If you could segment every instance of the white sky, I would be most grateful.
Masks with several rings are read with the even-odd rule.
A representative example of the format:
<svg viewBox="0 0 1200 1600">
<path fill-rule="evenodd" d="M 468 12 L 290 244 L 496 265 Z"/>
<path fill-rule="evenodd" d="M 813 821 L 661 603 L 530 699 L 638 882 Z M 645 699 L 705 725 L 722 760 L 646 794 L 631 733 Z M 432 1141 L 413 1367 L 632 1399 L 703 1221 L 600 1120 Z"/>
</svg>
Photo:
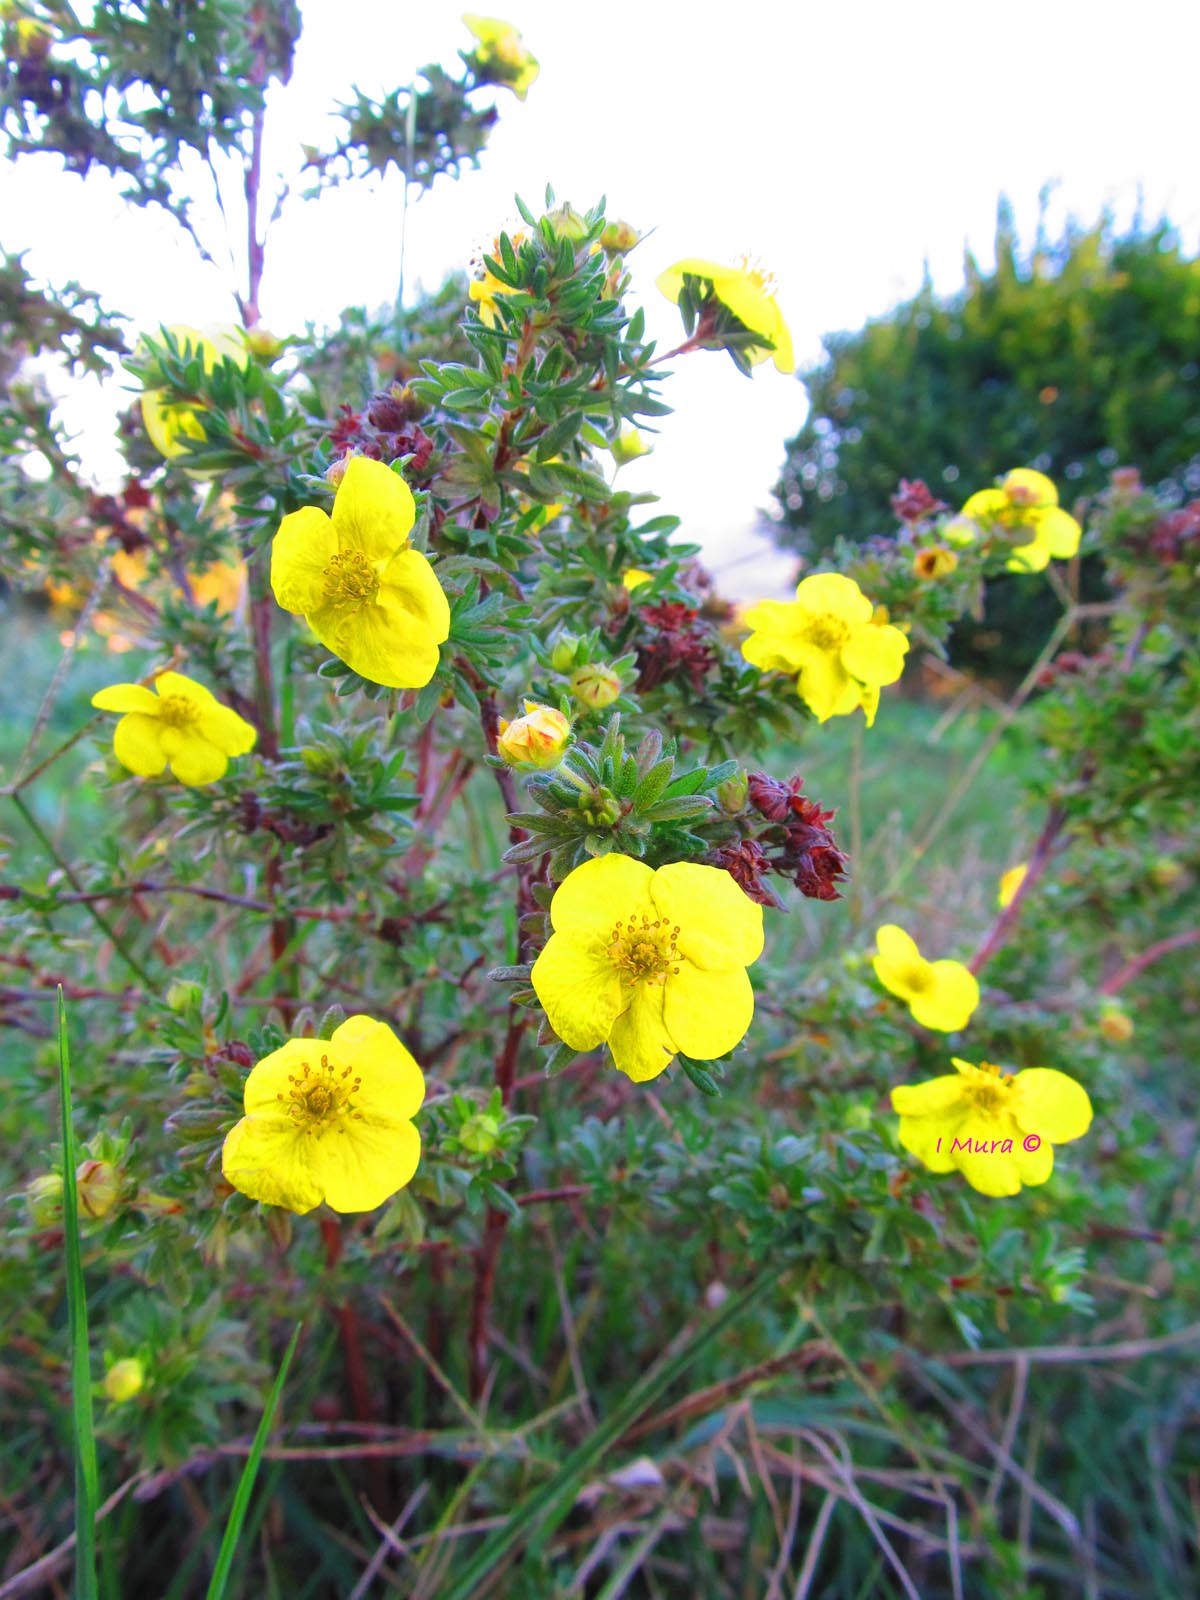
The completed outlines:
<svg viewBox="0 0 1200 1600">
<path fill-rule="evenodd" d="M 543 68 L 524 105 L 496 90 L 501 117 L 479 171 L 439 183 L 409 209 L 406 279 L 433 287 L 515 216 L 514 191 L 537 210 L 547 180 L 581 210 L 606 192 L 610 214 L 655 232 L 630 258 L 652 337 L 678 343 L 678 314 L 653 288 L 655 274 L 688 254 L 730 262 L 748 250 L 774 271 L 800 363 L 817 356 L 822 333 L 859 325 L 919 288 L 926 260 L 940 290 L 959 288 L 964 243 L 990 264 L 998 193 L 1012 197 L 1023 242 L 1032 241 L 1040 187 L 1056 182 L 1051 224 L 1072 213 L 1088 222 L 1108 203 L 1127 222 L 1141 194 L 1147 218 L 1166 212 L 1194 251 L 1200 231 L 1194 67 L 1200 45 L 1200 9 L 1190 0 L 1150 0 L 1135 8 L 1102 0 L 1015 0 L 1003 7 L 933 1 L 723 6 L 642 1 L 638 6 L 558 0 L 497 0 Z M 700 353 L 679 362 L 663 396 L 676 407 L 649 458 L 623 470 L 621 486 L 657 491 L 734 595 L 764 594 L 786 580 L 791 562 L 767 556 L 753 529 L 806 407 L 802 386 L 766 365 L 748 382 L 725 356 Z M 234 320 L 228 274 L 205 266 L 169 219 L 120 207 L 105 177 L 70 178 L 39 157 L 0 171 L 0 241 L 53 283 L 73 276 L 143 327 Z M 331 143 L 330 110 L 356 86 L 377 97 L 403 83 L 428 59 L 455 66 L 457 48 L 470 45 L 457 5 L 369 0 L 301 0 L 305 22 L 292 81 L 270 104 L 267 163 L 294 177 L 301 143 Z M 268 241 L 262 316 L 279 333 L 334 319 L 345 305 L 390 301 L 398 283 L 401 185 L 395 174 L 384 184 L 354 185 L 310 203 L 291 201 Z M 76 398 L 66 411 L 88 460 L 111 472 L 111 415 L 122 394 L 107 408 Z M 219 220 L 210 217 L 207 237 L 221 245 Z"/>
</svg>

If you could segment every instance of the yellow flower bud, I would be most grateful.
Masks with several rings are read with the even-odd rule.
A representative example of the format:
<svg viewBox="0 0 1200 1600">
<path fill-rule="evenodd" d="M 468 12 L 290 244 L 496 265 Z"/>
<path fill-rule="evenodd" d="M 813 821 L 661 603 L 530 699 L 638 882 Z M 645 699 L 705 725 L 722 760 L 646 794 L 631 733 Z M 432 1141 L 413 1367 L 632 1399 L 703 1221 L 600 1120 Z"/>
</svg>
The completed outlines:
<svg viewBox="0 0 1200 1600">
<path fill-rule="evenodd" d="M 744 770 L 740 770 L 717 785 L 716 794 L 721 809 L 726 815 L 735 816 L 744 810 L 748 796 L 748 775 Z"/>
<path fill-rule="evenodd" d="M 202 986 L 192 981 L 182 980 L 175 980 L 168 986 L 165 1002 L 170 1009 L 177 1014 L 182 1014 L 201 1000 L 203 993 Z"/>
<path fill-rule="evenodd" d="M 607 225 L 600 237 L 600 242 L 603 249 L 612 254 L 625 254 L 634 248 L 639 241 L 640 235 L 632 226 L 623 220 L 617 219 Z"/>
<path fill-rule="evenodd" d="M 914 555 L 913 568 L 917 577 L 928 580 L 940 578 L 953 573 L 958 564 L 958 557 L 952 550 L 943 546 L 932 546 L 918 550 Z"/>
<path fill-rule="evenodd" d="M 137 1358 L 129 1357 L 116 1362 L 106 1373 L 103 1386 L 105 1394 L 109 1400 L 119 1404 L 125 1403 L 135 1398 L 143 1389 L 145 1382 L 145 1370 L 142 1362 Z"/>
<path fill-rule="evenodd" d="M 1099 1031 L 1105 1040 L 1114 1044 L 1125 1044 L 1132 1038 L 1135 1031 L 1133 1021 L 1120 1005 L 1115 1003 L 1107 1003 L 1102 1008 L 1099 1020 Z"/>
<path fill-rule="evenodd" d="M 324 474 L 325 481 L 335 488 L 340 485 L 345 475 L 351 456 L 347 454 L 338 460 L 331 463 L 327 468 Z"/>
<path fill-rule="evenodd" d="M 1000 878 L 997 899 L 998 908 L 1005 909 L 1011 904 L 1025 878 L 1028 868 L 1028 863 L 1020 863 L 1007 870 Z"/>
<path fill-rule="evenodd" d="M 623 587 L 628 591 L 632 591 L 642 585 L 653 581 L 653 574 L 637 568 L 628 568 L 622 576 Z"/>
<path fill-rule="evenodd" d="M 1177 861 L 1167 856 L 1157 856 L 1152 862 L 1149 875 L 1151 880 L 1157 887 L 1168 888 L 1174 885 L 1183 877 L 1185 868 Z"/>
<path fill-rule="evenodd" d="M 120 1189 L 119 1176 L 110 1162 L 90 1159 L 80 1164 L 76 1172 L 77 1197 L 80 1212 L 95 1220 L 102 1219 L 112 1211 L 118 1200 Z"/>
<path fill-rule="evenodd" d="M 515 766 L 530 766 L 543 769 L 558 766 L 569 741 L 571 723 L 559 710 L 526 699 L 524 715 L 511 722 L 501 719 L 498 726 L 497 751 L 506 763 Z"/>
<path fill-rule="evenodd" d="M 621 681 L 617 674 L 609 668 L 593 663 L 578 669 L 570 679 L 570 690 L 580 702 L 594 710 L 604 709 L 613 703 L 621 694 Z"/>
</svg>

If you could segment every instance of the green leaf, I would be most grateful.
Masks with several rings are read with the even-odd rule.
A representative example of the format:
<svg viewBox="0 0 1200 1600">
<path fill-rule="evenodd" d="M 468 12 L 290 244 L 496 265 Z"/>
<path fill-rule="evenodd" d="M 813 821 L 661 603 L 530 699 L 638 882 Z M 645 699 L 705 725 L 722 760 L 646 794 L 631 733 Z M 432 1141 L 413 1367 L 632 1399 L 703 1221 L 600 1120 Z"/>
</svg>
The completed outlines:
<svg viewBox="0 0 1200 1600">
<path fill-rule="evenodd" d="M 76 1178 L 78 1156 L 73 1127 L 70 1060 L 64 994 L 58 985 L 58 1008 L 59 1079 L 63 1162 L 62 1214 L 66 1261 L 71 1381 L 72 1429 L 75 1457 L 76 1600 L 97 1600 L 95 1521 L 99 1502 L 99 1480 L 94 1436 L 86 1289 L 82 1271 Z"/>
<path fill-rule="evenodd" d="M 287 1347 L 239 1481 L 207 1593 L 207 1600 L 223 1600 L 231 1568 L 261 1460 L 290 1365 L 303 1325 L 297 1322 Z"/>
<path fill-rule="evenodd" d="M 669 758 L 657 763 L 642 777 L 633 795 L 634 812 L 642 812 L 661 798 L 667 787 L 673 771 L 673 763 Z"/>
</svg>

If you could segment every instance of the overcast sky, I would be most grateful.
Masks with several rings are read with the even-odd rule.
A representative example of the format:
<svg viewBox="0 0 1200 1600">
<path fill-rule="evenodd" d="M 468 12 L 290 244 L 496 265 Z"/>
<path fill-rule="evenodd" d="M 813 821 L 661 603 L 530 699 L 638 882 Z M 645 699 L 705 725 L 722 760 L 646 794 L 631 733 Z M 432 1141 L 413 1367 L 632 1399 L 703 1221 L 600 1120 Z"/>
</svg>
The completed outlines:
<svg viewBox="0 0 1200 1600">
<path fill-rule="evenodd" d="M 1032 238 L 1041 186 L 1056 184 L 1050 220 L 1093 219 L 1107 203 L 1127 222 L 1141 196 L 1145 216 L 1169 215 L 1195 250 L 1200 227 L 1194 71 L 1200 44 L 1200 9 L 1189 0 L 1151 0 L 1138 6 L 1056 0 L 991 6 L 957 3 L 786 5 L 576 4 L 571 0 L 502 0 L 501 13 L 519 27 L 543 69 L 524 104 L 496 90 L 501 119 L 477 172 L 439 183 L 409 209 L 406 280 L 434 287 L 515 216 L 514 191 L 536 206 L 547 182 L 581 209 L 607 193 L 610 213 L 653 233 L 629 260 L 653 337 L 678 343 L 678 314 L 654 289 L 655 274 L 683 255 L 730 261 L 749 251 L 774 271 L 800 364 L 818 355 L 822 333 L 860 325 L 918 288 L 926 262 L 939 289 L 959 288 L 964 244 L 989 264 L 998 193 L 1011 196 L 1024 241 Z M 789 563 L 762 559 L 752 529 L 778 475 L 784 442 L 805 417 L 803 386 L 766 365 L 747 381 L 724 355 L 696 354 L 678 363 L 664 395 L 674 406 L 650 457 L 624 470 L 622 486 L 658 491 L 735 595 L 763 593 L 781 583 Z M 107 179 L 66 177 L 40 157 L 0 171 L 0 241 L 52 282 L 73 276 L 134 318 L 134 327 L 232 320 L 231 274 L 205 266 L 167 218 L 119 209 Z M 294 178 L 302 142 L 327 146 L 335 135 L 330 113 L 354 85 L 375 96 L 396 88 L 429 59 L 454 67 L 457 48 L 470 45 L 456 5 L 375 0 L 301 0 L 305 24 L 291 85 L 276 92 L 269 113 L 267 161 Z M 346 304 L 380 305 L 396 294 L 402 188 L 397 177 L 289 205 L 268 240 L 263 319 L 281 333 L 332 320 Z M 76 399 L 68 413 L 98 471 L 111 470 L 110 417 L 110 410 Z"/>
</svg>

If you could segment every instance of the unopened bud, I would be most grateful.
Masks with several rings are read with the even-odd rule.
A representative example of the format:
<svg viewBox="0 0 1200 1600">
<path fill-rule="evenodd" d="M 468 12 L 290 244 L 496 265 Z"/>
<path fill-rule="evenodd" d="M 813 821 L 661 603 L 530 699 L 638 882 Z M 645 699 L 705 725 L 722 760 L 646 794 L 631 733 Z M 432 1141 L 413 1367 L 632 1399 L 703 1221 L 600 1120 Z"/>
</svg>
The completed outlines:
<svg viewBox="0 0 1200 1600">
<path fill-rule="evenodd" d="M 614 703 L 621 694 L 621 681 L 618 675 L 609 668 L 594 663 L 576 670 L 570 681 L 570 690 L 580 702 L 594 710 L 604 709 Z"/>
<path fill-rule="evenodd" d="M 716 796 L 721 809 L 726 815 L 733 816 L 742 812 L 746 806 L 749 790 L 748 774 L 743 770 L 722 781 L 717 787 Z"/>
<path fill-rule="evenodd" d="M 62 1219 L 62 1203 L 63 1179 L 58 1173 L 46 1173 L 32 1180 L 25 1188 L 24 1195 L 34 1227 L 45 1229 L 58 1226 Z"/>
<path fill-rule="evenodd" d="M 335 488 L 340 485 L 345 475 L 349 461 L 352 457 L 348 454 L 338 460 L 331 463 L 326 469 L 324 475 L 325 481 Z"/>
<path fill-rule="evenodd" d="M 575 665 L 579 640 L 572 634 L 562 634 L 552 648 L 550 660 L 554 672 L 565 673 L 572 671 Z"/>
<path fill-rule="evenodd" d="M 608 447 L 619 467 L 649 453 L 651 447 L 645 443 L 639 430 L 629 425 L 624 425 L 620 429 L 616 438 Z"/>
<path fill-rule="evenodd" d="M 499 1143 L 500 1124 L 498 1119 L 489 1113 L 477 1112 L 468 1118 L 458 1131 L 457 1137 L 463 1148 L 475 1155 L 489 1155 L 496 1149 Z"/>
<path fill-rule="evenodd" d="M 588 230 L 587 220 L 576 212 L 569 203 L 565 203 L 549 214 L 546 219 L 556 237 L 561 240 L 567 240 L 572 243 L 578 243 L 584 238 Z"/>
<path fill-rule="evenodd" d="M 112 1211 L 117 1202 L 120 1190 L 120 1179 L 110 1162 L 91 1159 L 80 1164 L 76 1172 L 76 1184 L 79 1209 L 82 1213 L 95 1220 L 105 1217 Z"/>
<path fill-rule="evenodd" d="M 174 980 L 169 986 L 165 997 L 167 1006 L 177 1014 L 182 1014 L 200 1002 L 203 992 L 202 986 L 192 981 Z"/>
<path fill-rule="evenodd" d="M 1177 860 L 1167 856 L 1157 856 L 1150 866 L 1150 879 L 1157 887 L 1168 888 L 1177 883 L 1184 875 L 1185 869 Z"/>
<path fill-rule="evenodd" d="M 282 340 L 263 325 L 259 324 L 245 331 L 246 344 L 252 354 L 262 360 L 269 362 L 274 360 L 281 354 L 284 347 Z"/>
<path fill-rule="evenodd" d="M 944 546 L 933 546 L 920 549 L 915 553 L 913 560 L 913 568 L 917 577 L 926 580 L 938 579 L 953 573 L 958 564 L 958 558 L 954 551 Z"/>
<path fill-rule="evenodd" d="M 621 818 L 621 806 L 615 795 L 605 787 L 598 787 L 586 791 L 581 795 L 578 810 L 581 817 L 590 827 L 611 827 Z"/>
<path fill-rule="evenodd" d="M 617 219 L 608 224 L 601 235 L 600 242 L 603 249 L 612 254 L 624 254 L 633 249 L 639 241 L 640 235 L 632 226 L 623 220 Z"/>
<path fill-rule="evenodd" d="M 119 1404 L 133 1400 L 142 1390 L 145 1383 L 145 1371 L 143 1363 L 138 1358 L 131 1357 L 118 1360 L 106 1373 L 103 1384 L 104 1392 L 108 1399 Z"/>
<path fill-rule="evenodd" d="M 632 591 L 645 584 L 653 581 L 653 574 L 638 568 L 628 568 L 622 576 L 623 587 L 628 591 Z"/>
<path fill-rule="evenodd" d="M 1109 1002 L 1102 1008 L 1099 1019 L 1099 1030 L 1103 1038 L 1112 1044 L 1125 1044 L 1132 1038 L 1135 1031 L 1133 1021 L 1121 1006 Z"/>
<path fill-rule="evenodd" d="M 498 728 L 497 751 L 505 762 L 514 766 L 529 766 L 541 769 L 552 768 L 559 764 L 570 738 L 570 722 L 563 713 L 552 707 L 526 700 L 524 715 L 510 722 L 501 719 Z"/>
<path fill-rule="evenodd" d="M 980 530 L 978 526 L 972 519 L 960 514 L 944 523 L 940 529 L 941 536 L 948 544 L 960 547 L 972 544 L 979 538 Z"/>
</svg>

